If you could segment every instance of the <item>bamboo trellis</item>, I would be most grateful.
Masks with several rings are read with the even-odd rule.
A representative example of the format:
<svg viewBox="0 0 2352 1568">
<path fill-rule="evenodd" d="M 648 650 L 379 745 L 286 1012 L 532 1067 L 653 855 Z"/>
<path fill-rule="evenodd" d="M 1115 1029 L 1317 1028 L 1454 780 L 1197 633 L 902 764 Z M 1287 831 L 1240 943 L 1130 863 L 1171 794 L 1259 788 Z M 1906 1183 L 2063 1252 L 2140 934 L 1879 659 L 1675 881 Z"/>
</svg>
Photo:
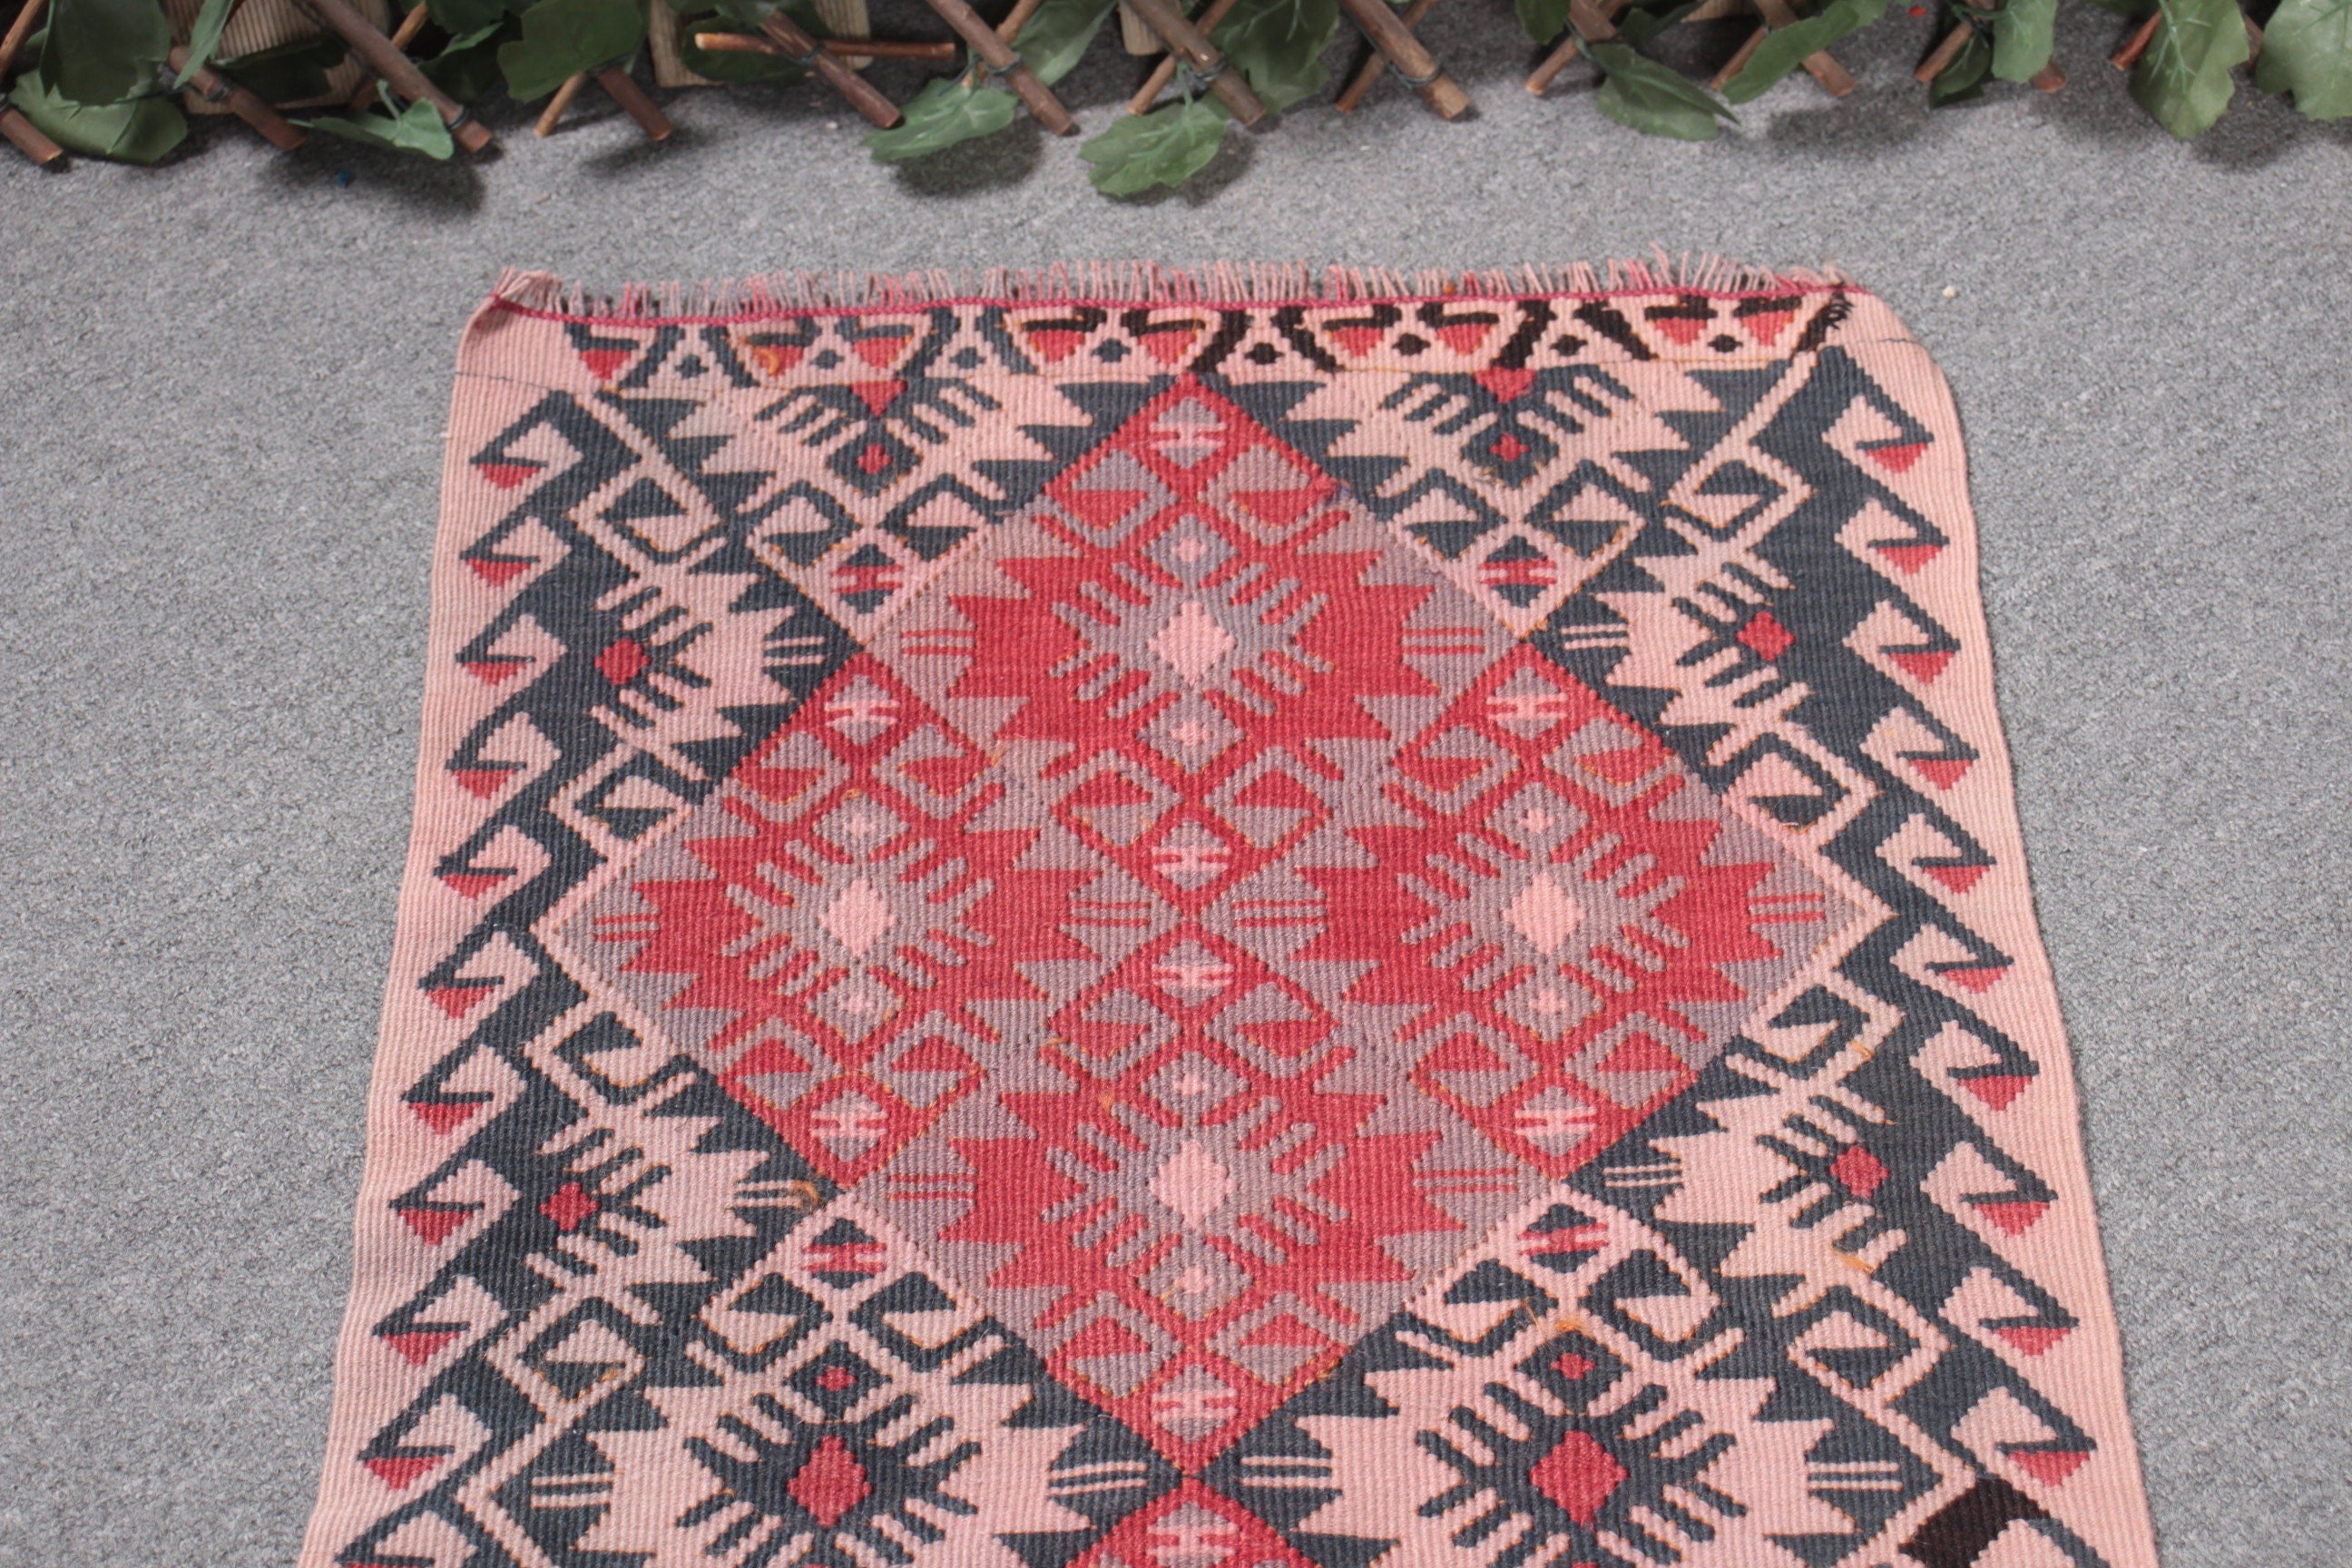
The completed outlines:
<svg viewBox="0 0 2352 1568">
<path fill-rule="evenodd" d="M 183 44 L 164 65 L 165 84 L 194 112 L 232 113 L 280 149 L 300 146 L 305 132 L 279 111 L 321 104 L 363 110 L 389 95 L 394 105 L 431 103 L 457 147 L 476 153 L 491 145 L 491 132 L 431 79 L 406 51 L 430 24 L 426 5 L 409 5 L 395 26 L 386 0 L 241 0 L 222 36 L 221 56 L 228 58 L 305 38 L 332 37 L 347 51 L 322 97 L 297 104 L 268 104 L 214 65 L 180 78 L 188 58 Z M 1078 128 L 1076 117 L 1020 56 L 1020 36 L 1040 0 L 1022 0 L 992 26 L 965 0 L 923 0 L 949 36 L 927 38 L 875 38 L 866 0 L 814 0 L 825 37 L 816 37 L 782 12 L 770 13 L 755 35 L 696 25 L 690 37 L 702 51 L 774 54 L 796 62 L 874 126 L 889 129 L 902 120 L 897 102 L 867 75 L 877 62 L 967 63 L 967 79 L 1002 84 L 1045 131 L 1066 135 Z M 1268 109 L 1211 38 L 1242 0 L 1118 0 L 1119 32 L 1129 52 L 1157 58 L 1125 108 L 1148 113 L 1185 70 L 1188 89 L 1210 92 L 1241 125 L 1265 121 Z M 1341 112 L 1354 112 L 1385 75 L 1397 75 L 1441 118 L 1455 119 L 1472 108 L 1472 99 L 1416 33 L 1439 0 L 1337 0 L 1366 45 L 1361 61 L 1342 79 L 1333 101 Z M 538 134 L 551 134 L 583 89 L 593 82 L 656 142 L 672 134 L 672 122 L 625 62 L 614 62 L 563 81 L 537 118 Z M 1570 0 L 1566 30 L 1527 78 L 1528 90 L 1541 96 L 1579 56 L 1616 38 L 1630 0 Z M 1709 0 L 1690 20 L 1753 13 L 1757 24 L 1708 82 L 1718 92 L 1736 78 L 1771 33 L 1799 21 L 1790 0 Z M 688 68 L 682 47 L 688 28 L 664 0 L 646 0 L 651 78 L 663 89 L 719 84 Z M 63 152 L 22 112 L 0 100 L 0 135 L 37 163 L 57 163 Z M 1913 74 L 1926 83 L 1952 67 L 1984 24 L 1962 18 L 1927 52 Z M 49 1 L 26 0 L 0 42 L 0 86 L 4 86 Z M 1855 77 L 1824 48 L 1804 57 L 1801 68 L 1833 98 L 1853 91 Z M 2112 58 L 2128 70 L 2153 38 L 2160 18 L 2151 16 Z M 203 0 L 162 0 L 176 36 L 184 39 Z M 2056 91 L 2067 79 L 2053 63 L 2032 79 L 2042 90 Z M 1995 0 L 1964 0 L 1989 18 Z"/>
</svg>

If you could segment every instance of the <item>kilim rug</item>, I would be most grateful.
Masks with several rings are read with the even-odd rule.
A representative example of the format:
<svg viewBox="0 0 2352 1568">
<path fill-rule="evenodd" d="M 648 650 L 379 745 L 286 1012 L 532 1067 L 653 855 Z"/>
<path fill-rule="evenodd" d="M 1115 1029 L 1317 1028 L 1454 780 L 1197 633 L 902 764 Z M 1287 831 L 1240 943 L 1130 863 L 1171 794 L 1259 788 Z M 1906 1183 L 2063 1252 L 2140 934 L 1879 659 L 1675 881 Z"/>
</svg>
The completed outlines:
<svg viewBox="0 0 2352 1568">
<path fill-rule="evenodd" d="M 1437 279 L 1133 269 L 583 296 L 535 275 L 504 281 L 463 342 L 437 551 L 418 805 L 373 1102 L 353 1293 L 308 1568 L 2140 1568 L 2154 1564 L 2053 986 L 2033 922 L 1990 666 L 1958 425 L 1942 378 L 1884 303 L 1836 279 L 1639 268 Z"/>
</svg>

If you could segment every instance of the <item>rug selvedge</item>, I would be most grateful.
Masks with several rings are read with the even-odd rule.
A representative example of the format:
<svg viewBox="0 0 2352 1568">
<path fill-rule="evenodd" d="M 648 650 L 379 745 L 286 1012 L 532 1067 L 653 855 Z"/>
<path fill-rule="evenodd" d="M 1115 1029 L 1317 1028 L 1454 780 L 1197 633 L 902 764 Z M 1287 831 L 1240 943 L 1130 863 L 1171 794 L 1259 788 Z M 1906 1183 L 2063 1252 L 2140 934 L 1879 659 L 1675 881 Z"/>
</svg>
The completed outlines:
<svg viewBox="0 0 2352 1568">
<path fill-rule="evenodd" d="M 1941 378 L 1879 300 L 1840 280 L 1743 276 L 1541 293 L 1150 289 L 1129 297 L 730 301 L 737 315 L 578 302 L 536 279 L 504 285 L 467 335 L 446 469 L 418 818 L 385 1023 L 328 1477 L 305 1563 L 1138 1568 L 2152 1564 L 2055 1002 L 2032 923 L 1986 655 L 1959 434 Z"/>
</svg>

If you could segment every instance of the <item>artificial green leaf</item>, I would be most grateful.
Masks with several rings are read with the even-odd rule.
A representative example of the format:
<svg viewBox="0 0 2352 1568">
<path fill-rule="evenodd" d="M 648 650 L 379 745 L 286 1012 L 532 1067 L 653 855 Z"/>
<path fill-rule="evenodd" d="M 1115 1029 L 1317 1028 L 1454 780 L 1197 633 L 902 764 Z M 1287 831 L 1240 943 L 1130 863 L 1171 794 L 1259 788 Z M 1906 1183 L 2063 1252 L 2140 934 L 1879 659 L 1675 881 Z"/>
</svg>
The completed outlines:
<svg viewBox="0 0 2352 1568">
<path fill-rule="evenodd" d="M 286 103 L 318 98 L 329 92 L 328 71 L 346 58 L 347 50 L 338 39 L 310 38 L 222 59 L 217 66 L 239 83 L 269 103 Z"/>
<path fill-rule="evenodd" d="M 645 20 L 636 0 L 541 0 L 522 14 L 520 37 L 499 47 L 499 61 L 512 97 L 523 102 L 547 95 L 574 75 L 609 65 L 632 54 L 645 39 Z"/>
<path fill-rule="evenodd" d="M 898 126 L 868 134 L 865 145 L 880 160 L 893 162 L 915 158 L 1002 130 L 1012 122 L 1018 111 L 1018 101 L 1010 91 L 992 86 L 976 86 L 966 78 L 935 79 L 902 108 L 902 121 Z"/>
<path fill-rule="evenodd" d="M 1931 107 L 1938 107 L 1981 97 L 1993 58 L 1993 50 L 1983 31 L 1972 27 L 1959 54 L 1931 81 L 1929 96 Z"/>
<path fill-rule="evenodd" d="M 157 71 L 172 47 L 171 30 L 156 0 L 55 0 L 40 59 L 42 75 L 60 100 L 89 108 L 116 103 L 153 89 Z"/>
<path fill-rule="evenodd" d="M 2296 110 L 2314 120 L 2334 120 L 2352 115 L 2352 0 L 2283 0 L 2265 26 L 2263 47 L 2256 68 L 2255 82 L 2264 91 L 2293 94 Z"/>
<path fill-rule="evenodd" d="M 1116 6 L 1116 0 L 1043 0 L 1019 34 L 1014 43 L 1024 62 L 1040 79 L 1051 86 L 1075 67 Z"/>
<path fill-rule="evenodd" d="M 1719 133 L 1720 121 L 1737 118 L 1709 93 L 1670 68 L 1639 54 L 1628 45 L 1614 39 L 1586 44 L 1585 52 L 1606 75 L 1595 100 L 1596 107 L 1610 118 L 1641 132 L 1686 141 L 1710 141 Z"/>
<path fill-rule="evenodd" d="M 793 15 L 813 37 L 821 38 L 829 36 L 828 29 L 810 24 L 810 13 L 799 7 L 779 4 L 777 0 L 690 0 L 689 10 L 680 15 L 698 15 L 706 11 L 722 19 L 740 31 L 756 33 L 766 17 L 781 11 Z"/>
<path fill-rule="evenodd" d="M 1338 0 L 1255 0 L 1236 7 L 1211 35 L 1211 41 L 1243 74 L 1252 89 L 1270 110 L 1280 111 L 1312 97 L 1327 84 L 1330 75 L 1321 58 L 1336 34 L 1339 23 Z"/>
<path fill-rule="evenodd" d="M 94 105 L 68 99 L 47 84 L 38 65 L 19 77 L 8 98 L 40 130 L 67 149 L 139 164 L 152 164 L 178 145 L 187 133 L 187 122 L 174 101 L 156 96 Z"/>
<path fill-rule="evenodd" d="M 1112 125 L 1085 144 L 1080 154 L 1091 166 L 1089 176 L 1097 189 L 1112 195 L 1133 195 L 1157 186 L 1177 186 L 1208 163 L 1220 148 L 1228 121 L 1226 110 L 1213 99 L 1198 98 L 1160 106 L 1143 115 L 1121 115 Z"/>
<path fill-rule="evenodd" d="M 441 161 L 451 157 L 455 142 L 435 105 L 423 100 L 411 104 L 397 117 L 382 114 L 361 114 L 353 116 L 320 116 L 299 121 L 308 128 L 348 140 L 394 150 L 417 153 Z"/>
<path fill-rule="evenodd" d="M 2021 82 L 2030 80 L 2049 64 L 2053 47 L 2056 0 L 2003 0 L 1991 18 L 1992 40 L 1991 75 L 2004 81 Z"/>
<path fill-rule="evenodd" d="M 1558 38 L 1567 25 L 1570 7 L 1569 0 L 1514 0 L 1517 16 L 1526 35 L 1538 43 L 1549 43 Z"/>
<path fill-rule="evenodd" d="M 2158 0 L 2162 19 L 2152 41 L 2133 74 L 2129 89 L 2134 99 L 2176 137 L 2189 139 L 2200 133 L 2217 121 L 2235 92 L 2233 69 L 2250 58 L 2249 41 L 2237 0 Z"/>
<path fill-rule="evenodd" d="M 462 104 L 477 103 L 498 86 L 499 68 L 496 49 L 508 30 L 502 18 L 473 32 L 453 37 L 434 58 L 420 63 L 420 69 L 437 87 Z"/>
<path fill-rule="evenodd" d="M 184 88 L 193 73 L 211 61 L 222 34 L 237 0 L 205 0 L 191 26 L 187 59 L 174 81 L 174 88 Z"/>
<path fill-rule="evenodd" d="M 429 17 L 437 27 L 453 37 L 464 37 L 500 25 L 507 16 L 526 8 L 521 0 L 426 0 Z"/>
<path fill-rule="evenodd" d="M 1706 0 L 1682 0 L 1681 4 L 1662 9 L 1632 7 L 1619 14 L 1616 19 L 1619 37 L 1638 50 L 1659 34 L 1701 9 Z"/>
<path fill-rule="evenodd" d="M 1876 21 L 1885 14 L 1888 0 L 1832 0 L 1823 8 L 1788 26 L 1769 31 L 1741 69 L 1723 88 L 1724 98 L 1732 104 L 1749 102 L 1796 68 L 1804 59 Z"/>
</svg>

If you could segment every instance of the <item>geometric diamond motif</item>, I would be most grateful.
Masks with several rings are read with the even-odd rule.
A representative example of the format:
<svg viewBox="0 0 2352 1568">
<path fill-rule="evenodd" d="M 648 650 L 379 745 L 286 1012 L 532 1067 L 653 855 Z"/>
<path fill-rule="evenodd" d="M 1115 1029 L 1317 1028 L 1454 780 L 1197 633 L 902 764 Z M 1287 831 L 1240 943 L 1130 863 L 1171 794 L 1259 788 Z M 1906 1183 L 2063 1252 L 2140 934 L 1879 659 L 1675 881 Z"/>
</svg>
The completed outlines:
<svg viewBox="0 0 2352 1568">
<path fill-rule="evenodd" d="M 962 554 L 666 841 L 572 919 L 565 937 L 812 1163 L 912 1233 L 1068 1381 L 1119 1412 L 1172 1458 L 1204 1459 L 1316 1375 L 1538 1184 L 1587 1161 L 1691 1080 L 1761 996 L 1799 967 L 1847 908 L 1717 804 L 1679 762 L 1539 654 L 1502 641 L 1472 602 L 1421 573 L 1318 472 L 1226 399 L 1182 386 L 1143 406 L 1016 518 Z"/>
</svg>

